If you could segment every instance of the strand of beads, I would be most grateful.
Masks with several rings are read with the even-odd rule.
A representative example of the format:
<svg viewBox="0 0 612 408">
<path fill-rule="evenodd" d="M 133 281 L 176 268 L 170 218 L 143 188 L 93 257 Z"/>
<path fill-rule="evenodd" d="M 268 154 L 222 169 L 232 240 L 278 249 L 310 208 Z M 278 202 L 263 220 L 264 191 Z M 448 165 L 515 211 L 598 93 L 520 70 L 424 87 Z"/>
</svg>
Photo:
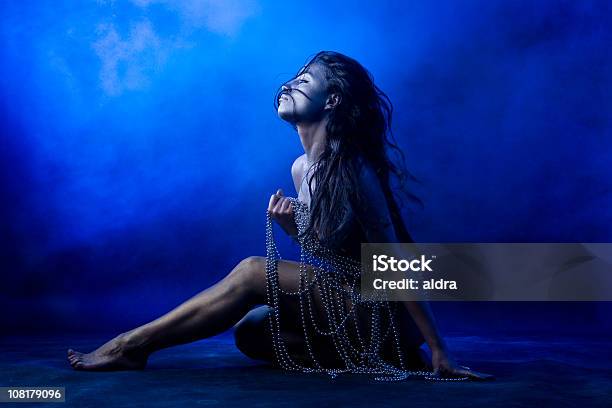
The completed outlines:
<svg viewBox="0 0 612 408">
<path fill-rule="evenodd" d="M 336 253 L 322 246 L 316 239 L 298 239 L 301 248 L 298 291 L 292 292 L 287 291 L 280 287 L 278 275 L 278 263 L 281 258 L 274 239 L 271 216 L 267 212 L 266 233 L 266 282 L 267 300 L 272 309 L 269 318 L 273 346 L 277 362 L 283 369 L 308 373 L 324 373 L 333 378 L 343 373 L 365 374 L 373 375 L 376 381 L 400 381 L 412 376 L 441 381 L 463 381 L 468 377 L 443 378 L 428 371 L 410 371 L 405 369 L 394 309 L 386 298 L 379 298 L 362 301 L 357 288 L 360 281 L 361 265 L 354 260 Z M 306 353 L 312 364 L 310 368 L 294 361 L 281 334 L 280 295 L 299 296 L 300 317 L 304 332 L 304 344 Z M 314 353 L 308 328 L 310 324 L 315 334 L 331 336 L 338 355 L 342 360 L 346 368 L 323 368 Z M 288 198 L 292 201 L 299 238 L 307 227 L 309 222 L 309 210 L 306 204 L 294 198 Z M 328 330 L 323 330 L 316 322 L 314 308 L 310 296 L 315 287 L 320 293 Z M 380 355 L 381 347 L 389 333 L 401 367 L 396 367 L 383 360 Z M 370 334 L 369 339 L 360 328 L 355 306 L 360 303 L 370 311 Z M 389 325 L 385 330 L 381 326 L 382 312 L 388 317 Z M 351 319 L 356 329 L 356 336 L 351 336 L 348 328 Z M 308 266 L 314 267 L 312 281 L 308 279 Z M 346 307 L 345 299 L 350 300 L 351 308 Z"/>
</svg>

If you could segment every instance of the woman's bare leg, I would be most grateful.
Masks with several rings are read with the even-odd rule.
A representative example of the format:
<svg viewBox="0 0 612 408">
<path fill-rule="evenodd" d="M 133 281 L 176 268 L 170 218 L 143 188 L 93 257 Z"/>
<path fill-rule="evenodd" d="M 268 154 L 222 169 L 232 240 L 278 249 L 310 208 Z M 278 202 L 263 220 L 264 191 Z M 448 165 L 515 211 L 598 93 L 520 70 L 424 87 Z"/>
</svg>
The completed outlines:
<svg viewBox="0 0 612 408">
<path fill-rule="evenodd" d="M 268 322 L 269 316 L 272 310 L 269 306 L 259 306 L 248 313 L 235 325 L 234 337 L 237 348 L 246 356 L 253 359 L 273 363 L 275 359 L 275 354 L 272 343 L 272 339 Z M 409 315 L 398 316 L 400 344 L 404 362 L 407 369 L 415 370 L 430 369 L 429 358 L 424 350 L 419 347 L 425 342 L 420 332 Z M 302 330 L 294 328 L 285 328 L 281 334 L 293 359 L 299 361 L 303 361 L 310 365 L 310 360 L 305 351 L 306 347 Z M 316 357 L 323 366 L 330 368 L 342 366 L 342 362 L 335 357 L 335 347 L 331 341 L 324 341 L 319 337 L 311 337 L 311 346 L 317 350 Z M 384 359 L 399 366 L 395 347 L 389 336 L 381 351 Z"/>
<path fill-rule="evenodd" d="M 145 367 L 149 355 L 157 350 L 210 337 L 223 332 L 233 326 L 253 307 L 266 302 L 266 282 L 265 271 L 266 259 L 262 257 L 249 257 L 240 262 L 224 279 L 193 297 L 164 315 L 144 325 L 119 335 L 91 353 L 82 353 L 68 349 L 68 359 L 73 368 L 83 370 L 110 370 L 141 369 Z M 279 261 L 279 278 L 283 287 L 288 288 L 297 287 L 298 270 L 288 263 L 281 265 Z"/>
<path fill-rule="evenodd" d="M 237 348 L 249 358 L 274 363 L 275 356 L 269 322 L 269 317 L 272 312 L 272 308 L 266 305 L 257 307 L 249 311 L 234 327 L 234 337 Z M 410 315 L 400 302 L 389 306 L 395 306 L 396 316 L 395 322 L 399 336 L 402 359 L 407 369 L 414 370 L 431 369 L 428 356 L 420 347 L 424 342 L 424 338 Z M 281 335 L 293 360 L 308 366 L 311 365 L 311 358 L 307 353 L 300 313 L 299 300 L 296 296 L 281 296 Z M 314 335 L 309 329 L 310 346 L 315 352 L 315 356 L 321 365 L 328 368 L 343 367 L 344 363 L 339 359 L 333 341 L 327 336 Z M 393 341 L 394 336 L 388 336 L 381 349 L 381 355 L 387 361 L 399 366 L 396 347 Z M 318 327 L 327 328 L 327 322 L 319 292 L 315 289 L 312 293 L 313 304 L 316 309 Z M 369 334 L 371 320 L 370 313 L 366 308 L 358 307 L 357 311 L 359 318 L 362 334 Z M 299 264 L 286 260 L 284 264 L 279 264 L 279 275 L 283 276 L 283 268 L 297 268 Z M 385 317 L 383 325 L 388 325 L 389 321 Z M 313 279 L 311 273 L 308 280 Z M 306 319 L 310 321 L 309 314 Z"/>
</svg>

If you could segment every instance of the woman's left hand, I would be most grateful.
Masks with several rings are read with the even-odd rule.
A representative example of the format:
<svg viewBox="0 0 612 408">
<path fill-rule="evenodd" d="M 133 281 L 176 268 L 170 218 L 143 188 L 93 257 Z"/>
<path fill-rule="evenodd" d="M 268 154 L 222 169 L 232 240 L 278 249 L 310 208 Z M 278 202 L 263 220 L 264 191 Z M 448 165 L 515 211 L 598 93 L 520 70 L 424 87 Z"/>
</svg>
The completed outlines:
<svg viewBox="0 0 612 408">
<path fill-rule="evenodd" d="M 489 380 L 494 379 L 494 376 L 473 370 L 468 367 L 458 365 L 448 354 L 445 350 L 434 350 L 432 353 L 432 365 L 435 375 L 442 377 L 468 377 L 468 379 L 477 380 Z"/>
</svg>

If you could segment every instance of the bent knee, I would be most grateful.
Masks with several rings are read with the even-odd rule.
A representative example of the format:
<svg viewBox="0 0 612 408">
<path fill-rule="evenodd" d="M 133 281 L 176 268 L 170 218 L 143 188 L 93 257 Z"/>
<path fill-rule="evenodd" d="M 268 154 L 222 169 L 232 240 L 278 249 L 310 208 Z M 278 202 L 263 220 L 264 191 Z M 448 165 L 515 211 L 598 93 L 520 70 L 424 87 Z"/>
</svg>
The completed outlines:
<svg viewBox="0 0 612 408">
<path fill-rule="evenodd" d="M 228 287 L 231 292 L 249 298 L 249 302 L 263 304 L 266 292 L 266 258 L 258 256 L 251 256 L 244 259 L 237 264 L 223 281 Z"/>
<path fill-rule="evenodd" d="M 265 333 L 265 330 L 269 315 L 272 309 L 271 307 L 264 305 L 265 306 L 260 306 L 249 311 L 234 327 L 234 336 L 237 341 L 242 342 L 251 340 L 253 337 L 256 340 L 260 340 Z"/>
<path fill-rule="evenodd" d="M 272 357 L 271 343 L 266 327 L 268 315 L 270 308 L 267 306 L 262 306 L 252 310 L 243 317 L 234 327 L 234 339 L 236 347 L 244 354 L 248 357 L 260 360 L 270 360 Z"/>
<path fill-rule="evenodd" d="M 240 261 L 236 267 L 233 270 L 231 274 L 236 277 L 239 284 L 248 286 L 265 278 L 266 258 L 261 256 L 250 256 Z"/>
<path fill-rule="evenodd" d="M 243 268 L 248 269 L 264 269 L 266 264 L 266 258 L 262 256 L 249 256 L 240 261 L 239 265 L 237 266 Z"/>
</svg>

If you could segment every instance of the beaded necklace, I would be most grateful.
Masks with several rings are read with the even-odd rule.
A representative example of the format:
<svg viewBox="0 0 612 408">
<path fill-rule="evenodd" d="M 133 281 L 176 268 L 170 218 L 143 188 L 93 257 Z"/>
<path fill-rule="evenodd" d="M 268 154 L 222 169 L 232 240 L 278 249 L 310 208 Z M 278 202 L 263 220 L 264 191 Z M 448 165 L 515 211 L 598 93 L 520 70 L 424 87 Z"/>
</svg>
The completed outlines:
<svg viewBox="0 0 612 408">
<path fill-rule="evenodd" d="M 370 374 L 378 381 L 401 381 L 413 376 L 434 380 L 456 381 L 468 379 L 465 377 L 444 378 L 435 376 L 429 371 L 414 371 L 406 370 L 401 348 L 394 310 L 396 305 L 386 300 L 381 293 L 380 298 L 363 300 L 359 292 L 361 269 L 361 263 L 349 257 L 343 256 L 325 247 L 317 239 L 300 237 L 308 226 L 310 219 L 310 212 L 307 204 L 293 197 L 288 197 L 293 207 L 294 217 L 298 230 L 298 242 L 300 246 L 299 279 L 298 291 L 287 291 L 280 287 L 278 273 L 278 261 L 282 259 L 275 243 L 271 216 L 267 212 L 266 233 L 266 281 L 268 305 L 273 309 L 269 316 L 273 346 L 277 363 L 285 370 L 307 373 L 324 373 L 333 378 L 343 373 Z M 279 302 L 281 295 L 297 296 L 299 300 L 301 325 L 303 329 L 305 350 L 312 366 L 304 366 L 292 358 L 281 333 L 281 324 Z M 337 353 L 343 362 L 344 368 L 324 368 L 313 351 L 311 332 L 331 338 Z M 393 337 L 392 342 L 400 367 L 395 366 L 383 360 L 381 356 L 381 346 L 390 333 Z M 326 319 L 326 328 L 317 322 L 314 304 L 310 296 L 316 285 L 320 292 Z M 368 310 L 371 327 L 369 335 L 359 325 L 355 305 L 363 305 Z M 389 323 L 387 330 L 383 330 L 381 323 L 382 314 L 387 316 Z M 308 265 L 314 267 L 314 277 L 308 280 Z M 354 327 L 356 335 L 349 335 L 348 327 Z M 351 307 L 347 307 L 345 299 L 350 299 Z"/>
</svg>

